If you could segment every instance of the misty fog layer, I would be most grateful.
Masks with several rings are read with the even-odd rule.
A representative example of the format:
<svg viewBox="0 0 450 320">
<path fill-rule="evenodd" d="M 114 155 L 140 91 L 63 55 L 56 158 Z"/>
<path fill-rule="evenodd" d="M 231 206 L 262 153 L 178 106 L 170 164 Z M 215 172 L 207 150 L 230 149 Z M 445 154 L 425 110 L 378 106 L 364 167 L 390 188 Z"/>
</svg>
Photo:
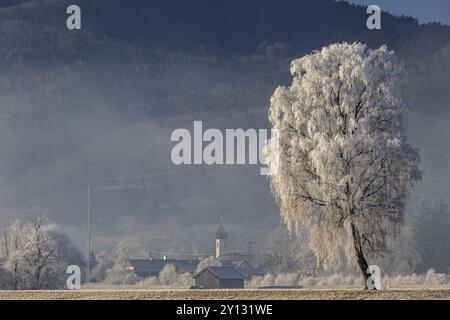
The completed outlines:
<svg viewBox="0 0 450 320">
<path fill-rule="evenodd" d="M 269 231 L 279 224 L 279 214 L 264 176 L 259 175 L 260 165 L 222 166 L 176 166 L 171 163 L 170 153 L 174 143 L 170 141 L 171 132 L 178 127 L 193 130 L 193 120 L 202 120 L 205 128 L 268 128 L 267 116 L 268 100 L 277 86 L 288 83 L 290 60 L 335 41 L 362 41 L 375 48 L 385 43 L 404 61 L 408 75 L 405 87 L 405 99 L 411 106 L 405 125 L 411 144 L 420 148 L 424 180 L 411 200 L 410 211 L 419 198 L 450 197 L 449 136 L 450 66 L 450 28 L 436 25 L 419 26 L 412 18 L 398 18 L 383 14 L 383 31 L 371 33 L 365 28 L 365 8 L 323 0 L 310 3 L 285 0 L 274 9 L 270 1 L 249 2 L 244 6 L 233 0 L 219 8 L 197 1 L 184 5 L 154 1 L 136 1 L 125 11 L 123 1 L 79 1 L 84 16 L 82 31 L 70 32 L 65 27 L 67 1 L 13 1 L 0 9 L 0 221 L 29 216 L 34 209 L 44 211 L 83 249 L 86 241 L 87 190 L 89 180 L 177 171 L 157 178 L 146 188 L 120 188 L 120 183 L 113 184 L 115 188 L 91 190 L 91 206 L 94 249 L 109 249 L 121 237 L 132 236 L 152 241 L 154 248 L 199 253 L 211 252 L 213 235 L 221 217 L 228 227 L 231 249 L 245 250 L 248 241 L 257 241 L 259 247 Z"/>
</svg>

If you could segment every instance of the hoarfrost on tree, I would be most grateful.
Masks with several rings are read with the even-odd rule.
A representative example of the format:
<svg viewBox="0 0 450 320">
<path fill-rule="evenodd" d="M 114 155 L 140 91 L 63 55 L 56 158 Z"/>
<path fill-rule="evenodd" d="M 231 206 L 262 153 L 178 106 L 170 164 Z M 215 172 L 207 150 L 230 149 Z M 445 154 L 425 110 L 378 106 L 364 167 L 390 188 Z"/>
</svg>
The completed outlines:
<svg viewBox="0 0 450 320">
<path fill-rule="evenodd" d="M 310 245 L 319 261 L 328 269 L 338 267 L 347 262 L 358 265 L 366 281 L 368 261 L 387 250 L 387 239 L 397 234 L 403 218 L 405 203 L 415 181 L 422 177 L 418 168 L 419 152 L 408 144 L 404 131 L 402 114 L 405 108 L 401 98 L 402 65 L 393 52 L 383 46 L 378 49 L 371 49 L 360 43 L 332 45 L 293 61 L 291 65 L 292 83 L 289 87 L 278 87 L 270 100 L 269 119 L 274 129 L 278 130 L 279 148 L 272 151 L 268 143 L 269 162 L 276 158 L 278 167 L 270 178 L 272 190 L 281 208 L 281 217 L 290 230 L 299 231 L 301 226 L 308 227 L 310 234 Z"/>
<path fill-rule="evenodd" d="M 2 288 L 21 289 L 49 289 L 64 288 L 67 276 L 66 272 L 67 266 L 72 265 L 84 266 L 83 254 L 72 244 L 68 237 L 58 231 L 55 225 L 51 224 L 45 215 L 39 215 L 26 222 L 16 221 L 12 222 L 3 232 L 0 244 L 0 257 L 3 262 L 3 269 L 8 272 L 8 283 L 2 284 Z"/>
</svg>

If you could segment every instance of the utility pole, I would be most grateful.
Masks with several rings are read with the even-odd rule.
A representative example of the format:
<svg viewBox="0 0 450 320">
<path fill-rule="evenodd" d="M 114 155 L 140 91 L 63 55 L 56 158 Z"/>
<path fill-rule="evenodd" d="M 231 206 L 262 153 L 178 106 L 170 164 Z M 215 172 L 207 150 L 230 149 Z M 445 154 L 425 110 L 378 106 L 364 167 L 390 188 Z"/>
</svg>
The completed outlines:
<svg viewBox="0 0 450 320">
<path fill-rule="evenodd" d="M 88 186 L 87 191 L 88 189 L 87 208 L 87 218 L 88 238 L 88 243 L 87 262 L 86 280 L 86 284 L 90 282 L 90 261 L 91 243 L 91 239 L 90 220 L 90 183 L 88 180 Z"/>
</svg>

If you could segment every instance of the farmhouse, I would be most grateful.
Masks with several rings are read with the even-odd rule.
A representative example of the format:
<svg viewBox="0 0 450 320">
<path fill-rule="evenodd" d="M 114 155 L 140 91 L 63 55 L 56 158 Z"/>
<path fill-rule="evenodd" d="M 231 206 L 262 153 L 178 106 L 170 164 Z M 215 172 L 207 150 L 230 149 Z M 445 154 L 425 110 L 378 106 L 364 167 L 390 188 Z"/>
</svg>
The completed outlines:
<svg viewBox="0 0 450 320">
<path fill-rule="evenodd" d="M 245 276 L 241 273 L 233 266 L 209 266 L 200 271 L 199 273 L 194 276 L 195 282 L 196 287 L 200 288 L 209 289 L 238 288 L 244 288 L 244 280 Z"/>
</svg>

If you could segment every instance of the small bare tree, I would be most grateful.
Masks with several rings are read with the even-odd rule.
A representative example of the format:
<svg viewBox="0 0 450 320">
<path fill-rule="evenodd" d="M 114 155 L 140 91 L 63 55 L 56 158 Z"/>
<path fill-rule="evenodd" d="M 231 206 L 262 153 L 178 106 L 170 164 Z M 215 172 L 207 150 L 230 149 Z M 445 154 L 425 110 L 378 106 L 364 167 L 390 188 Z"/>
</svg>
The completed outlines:
<svg viewBox="0 0 450 320">
<path fill-rule="evenodd" d="M 20 222 L 16 220 L 8 225 L 8 227 L 4 230 L 1 245 L 1 255 L 4 260 L 4 267 L 11 275 L 11 286 L 14 291 L 20 288 L 22 281 L 21 266 L 23 262 L 22 255 L 23 250 L 22 245 L 22 240 L 21 233 Z"/>
<path fill-rule="evenodd" d="M 49 230 L 49 224 L 48 219 L 44 216 L 38 216 L 40 217 L 33 218 L 25 228 L 24 240 L 22 245 L 23 249 L 23 255 L 25 270 L 25 274 L 29 281 L 29 285 L 30 289 L 39 289 L 46 286 L 51 276 L 52 270 L 51 265 L 57 263 L 56 254 L 57 246 L 53 234 Z"/>
<path fill-rule="evenodd" d="M 315 258 L 307 242 L 307 237 L 304 232 L 296 237 L 289 234 L 285 226 L 278 227 L 267 237 L 264 249 L 264 253 L 267 258 L 266 262 L 264 264 L 268 271 L 276 274 L 281 273 L 298 272 L 304 275 L 316 271 L 316 265 Z"/>
<path fill-rule="evenodd" d="M 43 215 L 34 218 L 24 224 L 19 221 L 14 222 L 9 225 L 4 232 L 1 244 L 1 255 L 4 260 L 4 267 L 11 275 L 12 280 L 11 289 L 44 289 L 61 288 L 65 283 L 67 266 L 74 264 L 83 267 L 83 257 L 80 251 L 72 245 L 71 241 L 63 234 L 56 232 L 46 217 Z"/>
</svg>

